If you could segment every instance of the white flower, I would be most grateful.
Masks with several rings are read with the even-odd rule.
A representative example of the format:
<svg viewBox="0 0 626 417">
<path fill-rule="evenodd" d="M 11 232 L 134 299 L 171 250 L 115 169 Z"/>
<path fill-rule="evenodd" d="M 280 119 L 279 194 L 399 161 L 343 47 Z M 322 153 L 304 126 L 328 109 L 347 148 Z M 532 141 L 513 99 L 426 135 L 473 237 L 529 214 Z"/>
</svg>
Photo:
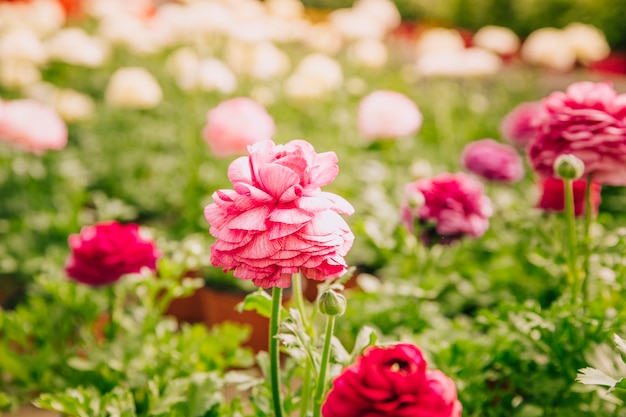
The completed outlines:
<svg viewBox="0 0 626 417">
<path fill-rule="evenodd" d="M 129 15 L 120 14 L 108 16 L 101 20 L 98 30 L 98 34 L 105 39 L 114 44 L 125 46 L 133 52 L 137 54 L 146 55 L 155 53 L 161 51 L 168 42 L 167 37 L 160 34 L 158 29 L 152 26 L 148 21 Z"/>
<path fill-rule="evenodd" d="M 564 33 L 567 40 L 573 49 L 579 62 L 586 64 L 604 59 L 610 54 L 610 47 L 602 31 L 591 25 L 579 23 L 571 23 L 564 28 Z"/>
<path fill-rule="evenodd" d="M 305 10 L 303 5 L 301 1 L 297 0 L 266 0 L 265 3 L 269 13 L 276 16 L 287 19 L 294 19 L 299 18 L 303 16 Z"/>
<path fill-rule="evenodd" d="M 75 65 L 93 68 L 102 66 L 106 61 L 110 54 L 110 47 L 104 40 L 88 35 L 83 29 L 76 27 L 61 30 L 53 37 L 47 41 L 45 45 L 49 60 L 55 60 Z"/>
<path fill-rule="evenodd" d="M 208 58 L 201 61 L 198 70 L 198 85 L 201 90 L 206 91 L 218 91 L 224 94 L 231 94 L 237 89 L 237 78 L 230 68 L 224 62 L 212 58 Z"/>
<path fill-rule="evenodd" d="M 502 61 L 498 55 L 483 49 L 477 48 L 468 48 L 461 50 L 452 50 L 437 52 L 431 52 L 419 58 L 416 67 L 418 74 L 425 76 L 471 77 L 475 77 L 491 75 L 496 73 L 501 69 Z"/>
<path fill-rule="evenodd" d="M 473 37 L 472 41 L 475 46 L 503 55 L 511 55 L 518 51 L 520 44 L 520 39 L 511 29 L 499 26 L 488 25 L 481 28 Z"/>
<path fill-rule="evenodd" d="M 167 71 L 173 76 L 179 88 L 185 91 L 189 91 L 195 89 L 198 83 L 198 77 L 197 75 L 199 71 L 200 59 L 195 51 L 189 47 L 183 47 L 174 51 L 167 57 L 165 66 Z"/>
<path fill-rule="evenodd" d="M 320 98 L 337 89 L 343 84 L 343 73 L 340 64 L 333 59 L 325 55 L 319 53 L 315 53 L 307 56 L 301 61 L 295 71 L 286 81 L 284 85 L 285 92 L 288 97 L 298 100 L 307 100 Z"/>
<path fill-rule="evenodd" d="M 384 22 L 380 21 L 375 17 L 366 12 L 359 11 L 351 8 L 333 10 L 328 16 L 328 21 L 341 33 L 343 37 L 349 40 L 354 40 L 368 38 L 381 39 L 385 36 L 387 29 Z"/>
<path fill-rule="evenodd" d="M 382 41 L 374 39 L 363 39 L 351 45 L 348 50 L 348 55 L 351 61 L 369 68 L 381 68 L 387 63 L 388 57 L 388 51 L 386 46 Z"/>
<path fill-rule="evenodd" d="M 417 41 L 415 48 L 418 57 L 433 52 L 439 52 L 456 51 L 464 49 L 465 47 L 464 41 L 459 32 L 453 29 L 439 28 L 433 28 L 427 30 L 421 34 Z"/>
<path fill-rule="evenodd" d="M 111 77 L 105 92 L 105 100 L 110 106 L 144 109 L 156 107 L 162 100 L 163 96 L 161 88 L 156 80 L 145 68 L 139 67 L 125 67 L 117 70 Z"/>
<path fill-rule="evenodd" d="M 554 28 L 541 28 L 531 33 L 522 45 L 521 52 L 521 56 L 524 61 L 533 65 L 543 66 L 558 71 L 567 71 L 574 68 L 576 61 L 576 52 L 572 47 L 564 31 Z"/>
<path fill-rule="evenodd" d="M 0 2 L 0 30 L 4 30 L 8 28 L 22 28 L 30 30 L 36 33 L 38 37 L 44 37 L 60 29 L 65 23 L 65 14 L 59 2 L 54 0 L 36 0 L 31 2 L 26 2 L 6 3 Z"/>
<path fill-rule="evenodd" d="M 25 88 L 38 82 L 41 80 L 41 74 L 39 68 L 29 61 L 17 60 L 4 60 L 0 66 L 0 85 L 13 89 L 18 89 Z"/>
<path fill-rule="evenodd" d="M 70 122 L 74 122 L 88 119 L 93 116 L 95 109 L 95 104 L 93 99 L 89 96 L 72 89 L 63 89 L 58 92 L 55 101 L 53 105 L 58 114 L 66 121 Z"/>
<path fill-rule="evenodd" d="M 17 60 L 26 61 L 35 64 L 41 64 L 45 62 L 46 58 L 44 49 L 42 43 L 33 31 L 25 28 L 15 28 L 1 35 L 0 40 L 0 61 Z"/>
<path fill-rule="evenodd" d="M 327 22 L 322 22 L 308 26 L 308 27 L 304 33 L 303 42 L 304 44 L 315 51 L 329 55 L 334 55 L 339 52 L 343 45 L 343 38 L 340 31 Z"/>
<path fill-rule="evenodd" d="M 270 42 L 253 43 L 232 41 L 227 46 L 225 58 L 230 67 L 235 69 L 240 73 L 261 80 L 266 80 L 283 76 L 289 71 L 290 65 L 290 61 L 288 55 L 283 51 Z"/>
<path fill-rule="evenodd" d="M 353 9 L 357 10 L 358 12 L 367 14 L 380 23 L 384 27 L 387 32 L 397 27 L 401 21 L 401 16 L 394 2 L 389 0 L 357 0 L 353 6 Z"/>
</svg>

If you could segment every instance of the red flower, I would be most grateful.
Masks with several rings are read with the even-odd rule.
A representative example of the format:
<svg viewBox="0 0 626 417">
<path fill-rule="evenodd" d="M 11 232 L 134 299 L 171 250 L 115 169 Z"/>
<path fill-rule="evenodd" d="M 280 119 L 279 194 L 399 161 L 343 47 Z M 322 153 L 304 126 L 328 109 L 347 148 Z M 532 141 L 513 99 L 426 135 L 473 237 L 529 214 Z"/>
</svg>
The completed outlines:
<svg viewBox="0 0 626 417">
<path fill-rule="evenodd" d="M 427 370 L 427 364 L 421 352 L 416 346 L 409 344 L 398 344 L 386 347 L 370 347 L 357 359 L 355 364 L 349 366 L 333 381 L 333 385 L 322 407 L 322 416 L 329 417 L 461 417 L 462 406 L 458 400 L 454 382 L 439 370 Z"/>
<path fill-rule="evenodd" d="M 524 170 L 521 159 L 516 150 L 509 145 L 501 144 L 492 139 L 485 139 L 469 143 L 464 149 L 462 153 L 461 160 L 464 167 L 469 171 L 489 181 L 515 182 L 520 180 L 524 174 Z"/>
<path fill-rule="evenodd" d="M 617 185 L 626 185 L 626 94 L 618 95 L 609 83 L 578 82 L 569 86 L 565 92 L 554 92 L 542 101 L 544 112 L 538 123 L 538 131 L 529 144 L 528 154 L 534 169 L 541 175 L 547 177 L 553 176 L 553 163 L 560 154 L 572 154 L 582 160 L 585 165 L 584 175 L 602 184 Z"/>
<path fill-rule="evenodd" d="M 482 236 L 489 226 L 489 218 L 492 214 L 492 208 L 490 200 L 484 195 L 482 184 L 462 173 L 453 174 L 445 173 L 432 178 L 422 179 L 409 184 L 405 188 L 404 200 L 401 210 L 402 221 L 409 231 L 413 232 L 415 219 L 424 226 L 423 237 L 428 245 L 434 237 L 444 237 L 442 243 L 449 243 L 466 235 L 475 238 Z"/>
<path fill-rule="evenodd" d="M 564 183 L 562 179 L 550 177 L 542 180 L 540 184 L 542 194 L 537 207 L 547 211 L 555 211 L 560 212 L 564 211 Z M 573 181 L 574 209 L 576 217 L 584 214 L 586 180 L 577 180 Z M 598 210 L 601 200 L 601 184 L 594 182 L 591 185 L 591 203 L 594 215 L 598 214 Z"/>
<path fill-rule="evenodd" d="M 249 146 L 249 157 L 240 157 L 229 166 L 228 175 L 234 189 L 216 191 L 213 196 L 214 203 L 205 207 L 205 218 L 211 227 L 209 232 L 218 239 L 211 247 L 211 263 L 226 270 L 233 270 L 236 277 L 253 281 L 255 285 L 265 288 L 274 287 L 287 288 L 291 283 L 291 275 L 300 271 L 307 277 L 316 280 L 334 279 L 345 273 L 347 266 L 344 257 L 353 244 L 354 236 L 349 227 L 339 214 L 351 214 L 354 210 L 350 204 L 338 195 L 321 191 L 321 187 L 331 183 L 338 173 L 337 158 L 334 152 L 316 153 L 312 145 L 303 140 L 295 140 L 283 145 L 275 145 L 270 139 Z"/>
<path fill-rule="evenodd" d="M 71 234 L 68 239 L 71 252 L 66 262 L 65 269 L 68 276 L 75 281 L 94 286 L 108 285 L 116 282 L 125 274 L 140 272 L 145 267 L 155 270 L 156 266 L 156 261 L 161 254 L 153 242 L 142 237 L 136 224 L 123 225 L 117 222 L 106 222 L 82 228 L 80 234 Z"/>
</svg>

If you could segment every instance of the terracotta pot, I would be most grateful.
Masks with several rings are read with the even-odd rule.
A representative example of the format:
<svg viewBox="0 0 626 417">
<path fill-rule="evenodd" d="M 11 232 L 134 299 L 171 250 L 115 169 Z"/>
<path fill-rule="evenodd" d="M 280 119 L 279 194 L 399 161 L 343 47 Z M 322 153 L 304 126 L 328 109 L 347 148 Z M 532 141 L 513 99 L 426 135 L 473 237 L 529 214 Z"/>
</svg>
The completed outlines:
<svg viewBox="0 0 626 417">
<path fill-rule="evenodd" d="M 202 298 L 200 290 L 197 290 L 190 296 L 182 298 L 177 298 L 172 301 L 165 313 L 167 315 L 173 316 L 180 322 L 196 323 L 204 321 L 204 314 L 202 306 Z"/>
<path fill-rule="evenodd" d="M 210 327 L 216 324 L 228 321 L 249 326 L 251 331 L 250 339 L 244 344 L 257 352 L 263 350 L 268 351 L 269 325 L 269 319 L 260 315 L 254 311 L 248 311 L 238 312 L 235 306 L 244 300 L 246 294 L 242 292 L 232 292 L 221 290 L 206 286 L 198 291 L 201 297 L 205 324 Z M 283 301 L 288 301 L 290 296 L 285 293 Z"/>
</svg>

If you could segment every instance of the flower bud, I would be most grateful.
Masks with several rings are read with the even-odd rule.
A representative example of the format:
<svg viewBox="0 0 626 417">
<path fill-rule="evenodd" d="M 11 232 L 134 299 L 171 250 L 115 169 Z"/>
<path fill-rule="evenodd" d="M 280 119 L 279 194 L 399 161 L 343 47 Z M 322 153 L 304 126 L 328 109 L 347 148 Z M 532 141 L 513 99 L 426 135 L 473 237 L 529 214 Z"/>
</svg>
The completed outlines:
<svg viewBox="0 0 626 417">
<path fill-rule="evenodd" d="M 571 180 L 579 179 L 583 175 L 585 168 L 584 162 L 575 156 L 571 154 L 562 154 L 555 159 L 554 166 L 554 172 L 562 179 L 573 179 Z"/>
<path fill-rule="evenodd" d="M 338 293 L 331 289 L 329 289 L 322 294 L 319 299 L 318 304 L 319 311 L 323 314 L 329 316 L 341 315 L 345 312 L 346 306 L 346 299 L 342 294 Z"/>
</svg>

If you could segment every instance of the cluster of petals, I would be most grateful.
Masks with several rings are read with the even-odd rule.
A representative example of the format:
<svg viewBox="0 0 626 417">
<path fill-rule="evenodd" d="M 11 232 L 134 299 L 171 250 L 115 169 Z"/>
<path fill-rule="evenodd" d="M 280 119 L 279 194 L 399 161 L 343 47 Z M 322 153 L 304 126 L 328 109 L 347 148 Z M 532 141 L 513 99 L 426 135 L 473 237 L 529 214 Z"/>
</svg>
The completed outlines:
<svg viewBox="0 0 626 417">
<path fill-rule="evenodd" d="M 340 375 L 333 381 L 333 385 L 322 407 L 322 417 L 359 417 L 363 416 L 382 417 L 420 416 L 439 417 L 461 417 L 462 405 L 458 400 L 455 383 L 440 370 L 429 370 L 420 348 L 411 344 L 401 343 L 385 347 L 379 346 L 369 347 L 353 364 L 344 369 Z"/>
<path fill-rule="evenodd" d="M 207 122 L 202 133 L 205 141 L 216 156 L 222 157 L 245 154 L 248 146 L 258 142 L 271 139 L 275 133 L 275 124 L 273 119 L 263 106 L 248 97 L 237 97 L 222 102 L 207 113 Z"/>
<path fill-rule="evenodd" d="M 66 146 L 68 138 L 68 132 L 66 124 L 54 110 L 47 105 L 31 99 L 21 99 L 9 101 L 0 102 L 0 141 L 7 142 L 20 149 L 36 154 L 41 154 L 47 150 L 60 150 Z"/>
<path fill-rule="evenodd" d="M 235 277 L 252 281 L 256 285 L 264 288 L 275 287 L 285 288 L 290 285 L 292 273 L 302 272 L 309 279 L 324 280 L 336 278 L 345 273 L 347 266 L 344 257 L 352 245 L 354 237 L 348 225 L 339 214 L 353 214 L 353 207 L 340 196 L 322 191 L 321 187 L 331 183 L 338 173 L 337 158 L 334 152 L 316 153 L 312 145 L 304 140 L 293 140 L 281 146 L 268 139 L 249 146 L 249 156 L 237 158 L 228 168 L 228 177 L 234 188 L 219 190 L 213 194 L 214 203 L 205 207 L 205 217 L 210 226 L 210 233 L 217 239 L 211 247 L 211 262 L 225 271 L 232 270 Z"/>
<path fill-rule="evenodd" d="M 93 286 L 101 286 L 113 284 L 126 274 L 139 273 L 144 267 L 155 271 L 157 259 L 162 255 L 152 240 L 141 235 L 138 224 L 123 224 L 113 221 L 109 221 L 82 228 L 79 234 L 71 234 L 68 239 L 71 252 L 66 261 L 65 270 L 69 278 L 78 282 Z"/>
<path fill-rule="evenodd" d="M 484 139 L 469 143 L 463 150 L 461 157 L 461 161 L 464 167 L 469 171 L 489 181 L 512 182 L 520 181 L 524 174 L 524 170 L 521 158 L 515 148 L 508 145 L 502 144 L 492 139 Z"/>
<path fill-rule="evenodd" d="M 357 122 L 359 133 L 365 138 L 370 140 L 383 139 L 394 139 L 412 135 L 418 132 L 421 127 L 423 119 L 422 115 L 417 106 L 412 100 L 402 93 L 386 90 L 378 90 L 369 94 L 362 99 L 359 104 Z"/>
<path fill-rule="evenodd" d="M 482 236 L 489 226 L 489 219 L 493 212 L 491 201 L 484 193 L 482 184 L 463 173 L 444 173 L 434 177 L 421 179 L 406 185 L 401 211 L 402 221 L 409 231 L 413 232 L 415 223 L 419 222 L 424 233 L 421 238 L 427 238 L 431 235 L 448 239 L 453 241 L 464 236 L 475 238 Z"/>
<path fill-rule="evenodd" d="M 541 193 L 539 201 L 537 203 L 537 207 L 543 210 L 551 212 L 563 212 L 565 205 L 564 182 L 562 179 L 554 177 L 540 179 L 539 185 Z M 574 210 L 575 216 L 580 216 L 584 215 L 585 209 L 585 203 L 586 181 L 583 179 L 572 181 L 574 202 Z M 594 181 L 590 185 L 592 215 L 597 215 L 601 201 L 601 184 Z"/>
<path fill-rule="evenodd" d="M 502 120 L 499 127 L 500 133 L 503 138 L 510 143 L 520 148 L 525 149 L 537 130 L 537 125 L 543 108 L 541 102 L 534 101 L 520 103 L 509 112 L 505 116 Z"/>
<path fill-rule="evenodd" d="M 560 154 L 571 154 L 582 160 L 585 165 L 584 175 L 602 184 L 618 186 L 626 185 L 626 94 L 618 94 L 609 82 L 578 82 L 569 86 L 565 92 L 554 92 L 542 100 L 543 110 L 538 121 L 537 132 L 529 144 L 528 153 L 533 167 L 541 176 L 553 176 L 553 163 Z"/>
</svg>

